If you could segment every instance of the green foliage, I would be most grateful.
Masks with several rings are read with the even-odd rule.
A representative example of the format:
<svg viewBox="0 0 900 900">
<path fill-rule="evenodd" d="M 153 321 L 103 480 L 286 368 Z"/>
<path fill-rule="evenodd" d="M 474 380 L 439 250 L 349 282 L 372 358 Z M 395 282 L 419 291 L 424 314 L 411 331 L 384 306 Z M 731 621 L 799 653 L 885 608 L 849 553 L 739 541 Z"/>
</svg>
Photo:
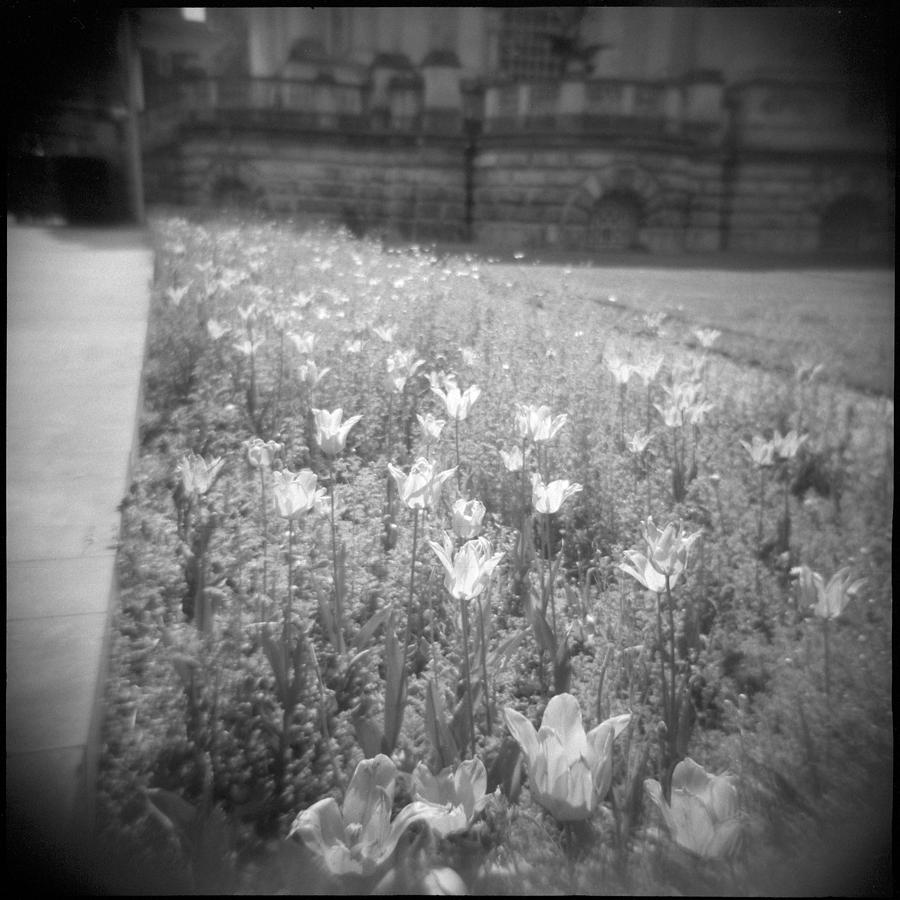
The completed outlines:
<svg viewBox="0 0 900 900">
<path fill-rule="evenodd" d="M 722 351 L 697 355 L 687 324 L 727 324 L 710 318 L 649 327 L 641 315 L 654 306 L 633 284 L 611 285 L 627 302 L 596 304 L 587 279 L 612 279 L 612 273 L 558 271 L 543 304 L 528 304 L 522 278 L 545 278 L 539 267 L 515 270 L 421 251 L 394 252 L 342 232 L 168 219 L 154 223 L 157 263 L 148 344 L 140 458 L 123 511 L 123 539 L 118 561 L 121 603 L 113 624 L 99 795 L 100 836 L 137 865 L 176 869 L 192 889 L 276 890 L 317 883 L 301 847 L 282 843 L 296 812 L 342 790 L 360 759 L 391 751 L 403 773 L 428 758 L 438 770 L 475 749 L 501 792 L 456 845 L 413 834 L 397 854 L 455 867 L 473 892 L 783 893 L 812 876 L 841 832 L 819 826 L 874 812 L 891 760 L 891 520 L 884 487 L 893 483 L 892 407 L 838 384 L 848 359 L 827 375 L 750 366 L 738 332 L 725 332 Z M 613 751 L 613 789 L 583 832 L 562 829 L 530 801 L 527 774 L 498 713 L 512 706 L 537 724 L 552 692 L 574 693 L 591 724 L 627 711 L 633 720 Z M 729 864 L 703 866 L 677 852 L 644 796 L 643 779 L 659 778 L 683 755 L 738 776 L 744 830 Z M 440 541 L 457 494 L 485 504 L 484 532 L 504 558 L 466 624 L 426 540 Z M 285 521 L 259 508 L 273 499 L 247 461 L 243 443 L 254 436 L 285 444 L 275 468 L 310 468 L 337 493 L 333 533 L 329 509 L 296 521 L 289 542 Z M 656 597 L 618 568 L 648 516 L 702 533 L 659 624 Z M 822 629 L 790 580 L 790 568 L 803 564 L 828 576 L 847 565 L 868 587 L 830 626 L 826 685 Z M 428 451 L 439 472 L 461 463 L 461 477 L 448 479 L 433 510 L 418 514 L 416 541 L 387 474 L 388 461 L 404 469 Z M 506 472 L 499 452 L 523 444 L 515 424 L 516 403 L 548 406 L 569 419 L 541 453 L 526 456 L 525 472 Z M 447 415 L 428 378 L 434 372 L 482 390 L 467 418 L 427 446 L 415 414 Z M 797 456 L 764 483 L 739 441 L 775 431 L 808 434 Z M 176 465 L 188 451 L 226 461 L 200 512 L 178 499 Z M 317 446 L 313 407 L 362 416 L 332 468 Z M 694 424 L 668 426 L 658 411 L 690 368 L 709 408 Z M 533 515 L 529 475 L 539 459 L 544 482 L 564 478 L 583 487 L 554 514 Z M 614 355 L 637 364 L 658 353 L 664 357 L 658 376 L 616 385 L 603 361 Z M 425 361 L 397 392 L 386 383 L 389 356 L 400 348 Z M 209 600 L 202 634 L 185 621 L 185 598 Z M 659 679 L 663 658 L 676 679 L 677 720 Z M 640 426 L 650 437 L 639 453 L 628 449 L 622 438 Z M 279 642 L 285 609 L 294 641 Z"/>
</svg>

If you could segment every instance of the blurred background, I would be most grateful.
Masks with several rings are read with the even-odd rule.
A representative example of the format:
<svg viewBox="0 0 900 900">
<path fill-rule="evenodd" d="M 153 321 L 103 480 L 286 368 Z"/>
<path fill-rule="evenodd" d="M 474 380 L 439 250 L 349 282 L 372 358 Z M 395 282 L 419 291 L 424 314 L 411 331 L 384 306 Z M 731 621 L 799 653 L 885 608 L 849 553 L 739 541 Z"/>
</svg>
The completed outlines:
<svg viewBox="0 0 900 900">
<path fill-rule="evenodd" d="M 9 110 L 7 212 L 20 221 L 87 223 L 142 220 L 149 205 L 241 210 L 302 221 L 330 221 L 360 233 L 404 241 L 474 242 L 495 247 L 675 254 L 724 251 L 865 256 L 891 254 L 894 241 L 894 103 L 886 49 L 891 32 L 884 7 L 479 7 L 163 8 L 125 9 L 76 2 L 7 4 Z"/>
</svg>

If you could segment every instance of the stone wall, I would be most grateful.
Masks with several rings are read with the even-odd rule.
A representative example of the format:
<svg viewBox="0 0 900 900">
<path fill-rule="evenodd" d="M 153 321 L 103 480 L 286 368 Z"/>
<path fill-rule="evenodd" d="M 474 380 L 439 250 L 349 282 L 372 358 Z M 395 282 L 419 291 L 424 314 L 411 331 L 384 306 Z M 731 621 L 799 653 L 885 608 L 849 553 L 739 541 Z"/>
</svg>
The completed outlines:
<svg viewBox="0 0 900 900">
<path fill-rule="evenodd" d="M 168 147 L 145 157 L 147 196 L 162 201 L 197 206 L 237 204 L 304 221 L 322 221 L 345 225 L 358 233 L 385 232 L 413 240 L 463 240 L 467 238 L 465 200 L 464 140 L 441 138 L 421 142 L 377 140 L 371 136 L 304 134 L 274 134 L 249 130 L 223 138 L 219 132 L 198 130 L 185 130 L 174 154 Z"/>
<path fill-rule="evenodd" d="M 474 235 L 485 242 L 510 246 L 557 246 L 568 249 L 601 250 L 617 246 L 614 234 L 605 240 L 592 219 L 606 197 L 630 201 L 638 212 L 631 237 L 616 248 L 670 253 L 715 250 L 720 248 L 721 218 L 721 166 L 715 158 L 705 159 L 661 149 L 620 149 L 610 145 L 601 149 L 579 141 L 549 143 L 544 147 L 533 141 L 533 149 L 509 149 L 496 142 L 475 157 Z"/>
<path fill-rule="evenodd" d="M 893 246 L 893 222 L 894 192 L 893 177 L 885 167 L 859 161 L 852 163 L 824 159 L 756 158 L 743 158 L 735 164 L 727 226 L 728 248 L 739 251 L 791 253 L 814 252 L 823 248 L 822 233 L 823 221 L 834 204 L 853 197 L 871 209 L 871 220 L 859 238 L 860 246 L 845 248 L 874 253 L 889 252 Z"/>
</svg>

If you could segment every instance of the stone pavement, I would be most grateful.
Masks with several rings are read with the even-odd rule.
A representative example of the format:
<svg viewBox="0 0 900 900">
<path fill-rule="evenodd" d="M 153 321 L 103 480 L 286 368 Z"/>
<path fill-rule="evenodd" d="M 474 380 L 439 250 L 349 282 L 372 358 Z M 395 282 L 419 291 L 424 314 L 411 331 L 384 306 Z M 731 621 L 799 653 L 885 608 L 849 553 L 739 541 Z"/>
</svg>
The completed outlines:
<svg viewBox="0 0 900 900">
<path fill-rule="evenodd" d="M 115 596 L 114 566 L 120 519 L 118 505 L 127 493 L 136 435 L 153 259 L 145 230 L 23 227 L 7 223 L 7 351 L 6 522 L 7 586 L 6 802 L 8 868 L 27 857 L 83 880 L 80 846 L 92 832 L 93 802 L 110 613 Z"/>
</svg>

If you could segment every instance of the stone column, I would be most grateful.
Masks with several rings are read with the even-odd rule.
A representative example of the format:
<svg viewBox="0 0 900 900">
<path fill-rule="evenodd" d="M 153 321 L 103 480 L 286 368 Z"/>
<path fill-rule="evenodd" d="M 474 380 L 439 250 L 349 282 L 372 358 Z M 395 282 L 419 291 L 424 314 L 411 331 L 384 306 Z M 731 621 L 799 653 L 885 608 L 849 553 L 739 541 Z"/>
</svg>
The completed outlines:
<svg viewBox="0 0 900 900">
<path fill-rule="evenodd" d="M 451 51 L 431 51 L 424 59 L 421 68 L 424 81 L 424 125 L 427 132 L 456 133 L 460 132 L 462 117 L 461 70 L 457 55 Z"/>
<path fill-rule="evenodd" d="M 390 85 L 400 76 L 406 77 L 414 74 L 409 58 L 402 53 L 379 53 L 373 60 L 370 71 L 370 89 L 368 107 L 371 123 L 374 127 L 385 129 L 389 127 L 391 112 Z"/>
</svg>

